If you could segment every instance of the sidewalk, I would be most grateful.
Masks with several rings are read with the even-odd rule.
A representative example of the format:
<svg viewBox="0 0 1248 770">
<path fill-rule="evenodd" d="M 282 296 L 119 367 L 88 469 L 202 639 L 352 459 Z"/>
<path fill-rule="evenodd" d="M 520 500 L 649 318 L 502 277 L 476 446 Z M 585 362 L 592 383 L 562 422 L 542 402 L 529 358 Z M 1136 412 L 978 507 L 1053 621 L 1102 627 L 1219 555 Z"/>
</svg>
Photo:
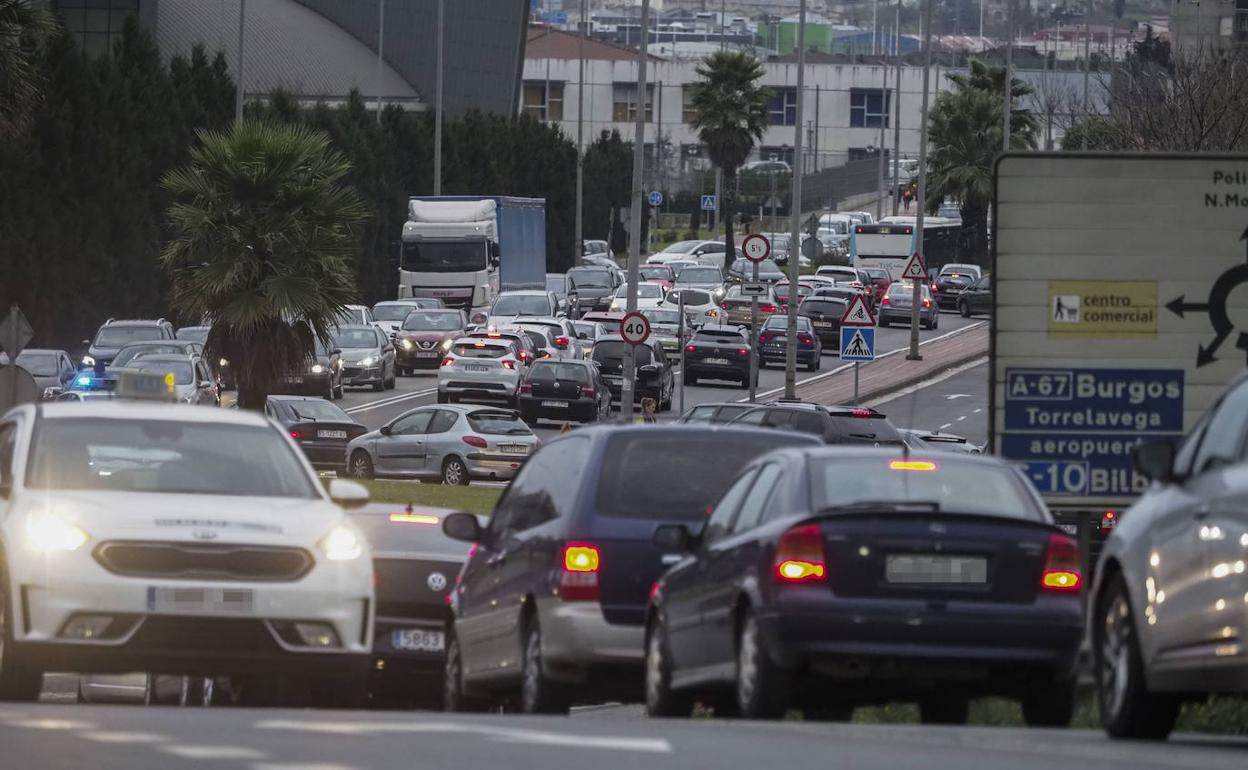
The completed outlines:
<svg viewBox="0 0 1248 770">
<path fill-rule="evenodd" d="M 989 323 L 983 322 L 947 336 L 936 338 L 920 344 L 921 361 L 906 361 L 907 349 L 891 352 L 860 367 L 859 403 L 922 381 L 951 368 L 987 355 L 989 339 Z M 854 391 L 854 368 L 842 364 L 829 374 L 799 386 L 796 395 L 803 400 L 829 405 L 853 403 Z"/>
</svg>

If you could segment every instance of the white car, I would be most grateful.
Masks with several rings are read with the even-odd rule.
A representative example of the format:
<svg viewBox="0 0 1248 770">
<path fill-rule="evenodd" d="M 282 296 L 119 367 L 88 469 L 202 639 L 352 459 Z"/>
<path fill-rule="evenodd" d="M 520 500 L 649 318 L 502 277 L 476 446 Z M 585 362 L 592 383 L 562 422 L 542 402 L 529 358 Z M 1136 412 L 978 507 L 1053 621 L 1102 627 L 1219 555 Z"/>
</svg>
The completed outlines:
<svg viewBox="0 0 1248 770">
<path fill-rule="evenodd" d="M 443 360 L 438 372 L 438 403 L 449 403 L 454 401 L 489 402 L 502 400 L 515 406 L 518 387 L 525 365 L 519 356 L 515 343 L 504 338 L 463 337 L 455 341 Z"/>
<path fill-rule="evenodd" d="M 661 251 L 650 256 L 646 261 L 653 264 L 665 264 L 670 261 L 691 259 L 700 262 L 702 257 L 710 255 L 718 255 L 721 266 L 725 248 L 723 241 L 711 240 L 689 240 L 676 242 L 666 247 Z"/>
<path fill-rule="evenodd" d="M 668 293 L 659 307 L 666 309 L 676 309 L 680 307 L 680 296 L 684 296 L 684 309 L 688 322 L 695 327 L 699 327 L 707 323 L 719 323 L 723 310 L 719 304 L 719 295 L 704 289 L 688 289 L 674 288 Z"/>
<path fill-rule="evenodd" d="M 399 331 L 408 315 L 411 311 L 426 309 L 433 309 L 445 307 L 440 299 L 421 299 L 399 300 L 379 302 L 373 306 L 372 312 L 376 326 L 390 337 Z"/>
<path fill-rule="evenodd" d="M 353 482 L 334 481 L 327 492 L 299 448 L 279 426 L 252 412 L 113 401 L 19 406 L 0 419 L 0 610 L 3 639 L 0 658 L 0 700 L 36 700 L 44 671 L 99 673 L 143 671 L 204 677 L 228 676 L 246 703 L 358 705 L 366 698 L 375 608 L 372 559 L 364 538 L 346 518 L 342 508 L 366 504 L 368 491 Z"/>
<path fill-rule="evenodd" d="M 372 309 L 366 305 L 348 305 L 341 311 L 340 311 L 336 320 L 338 325 L 369 325 L 374 323 L 375 321 Z"/>
<path fill-rule="evenodd" d="M 665 288 L 660 284 L 648 282 L 640 282 L 637 286 L 637 305 L 638 309 L 648 307 L 652 308 L 660 306 L 665 296 Z M 627 305 L 627 297 L 629 286 L 626 284 L 619 287 L 615 292 L 610 311 L 615 312 L 624 312 Z"/>
</svg>

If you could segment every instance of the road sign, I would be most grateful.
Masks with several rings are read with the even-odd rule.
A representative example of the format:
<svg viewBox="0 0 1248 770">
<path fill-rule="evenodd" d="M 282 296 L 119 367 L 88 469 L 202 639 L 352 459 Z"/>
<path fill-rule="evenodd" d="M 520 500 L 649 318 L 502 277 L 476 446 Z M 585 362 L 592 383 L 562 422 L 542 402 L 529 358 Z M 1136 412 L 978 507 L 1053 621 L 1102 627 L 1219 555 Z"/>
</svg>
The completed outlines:
<svg viewBox="0 0 1248 770">
<path fill-rule="evenodd" d="M 1087 510 L 1122 509 L 1149 484 L 1133 467 L 1132 451 L 1143 442 L 1174 441 L 1186 431 L 1245 367 L 1248 348 L 1235 325 L 1248 319 L 1248 240 L 1244 206 L 1248 204 L 1248 160 L 1241 156 L 1118 155 L 1106 156 L 1045 153 L 1037 156 L 1005 155 L 997 163 L 995 175 L 994 297 L 990 376 L 990 443 L 997 453 L 1021 466 L 1051 505 Z M 1181 228 L 1158 228 L 1157 211 L 1186 224 Z M 1113 205 L 1129 194 L 1131 207 Z M 1176 270 L 1175 254 L 1184 255 Z"/>
<path fill-rule="evenodd" d="M 751 283 L 742 283 L 740 290 L 741 295 L 745 297 L 762 297 L 768 295 L 768 285 L 764 283 Z"/>
<path fill-rule="evenodd" d="M 752 262 L 759 263 L 765 260 L 770 256 L 771 250 L 771 245 L 768 239 L 762 234 L 757 233 L 746 236 L 742 243 L 742 251 L 745 257 Z"/>
<path fill-rule="evenodd" d="M 639 345 L 645 342 L 651 334 L 650 322 L 645 316 L 638 312 L 627 313 L 622 319 L 620 326 L 620 334 L 624 341 L 633 345 Z"/>
<path fill-rule="evenodd" d="M 875 327 L 876 321 L 863 296 L 859 294 L 852 299 L 840 320 L 840 326 L 845 327 Z"/>
<path fill-rule="evenodd" d="M 908 261 L 903 269 L 901 277 L 907 280 L 915 279 L 924 280 L 928 277 L 927 272 L 922 259 L 916 251 Z"/>
<path fill-rule="evenodd" d="M 875 328 L 863 327 L 842 327 L 840 331 L 840 360 L 847 362 L 869 362 L 875 359 Z"/>
<path fill-rule="evenodd" d="M 649 193 L 647 200 L 650 206 L 654 207 L 658 207 L 662 205 L 664 198 L 662 192 L 656 190 Z"/>
<path fill-rule="evenodd" d="M 701 195 L 701 209 L 705 211 L 713 211 L 717 210 L 717 195 Z"/>
<path fill-rule="evenodd" d="M 15 361 L 17 355 L 23 350 L 33 337 L 33 330 L 24 315 L 15 304 L 0 322 L 0 346 L 9 355 L 10 361 Z"/>
</svg>

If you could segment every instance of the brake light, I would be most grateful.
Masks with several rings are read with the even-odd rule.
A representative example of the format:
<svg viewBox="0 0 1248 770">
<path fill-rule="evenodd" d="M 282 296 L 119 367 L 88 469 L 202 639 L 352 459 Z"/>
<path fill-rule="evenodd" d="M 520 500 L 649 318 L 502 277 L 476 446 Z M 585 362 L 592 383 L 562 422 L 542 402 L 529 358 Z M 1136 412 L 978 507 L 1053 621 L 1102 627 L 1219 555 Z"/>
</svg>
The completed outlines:
<svg viewBox="0 0 1248 770">
<path fill-rule="evenodd" d="M 456 359 L 452 356 L 446 356 L 441 363 L 441 366 L 448 366 L 453 364 Z"/>
<path fill-rule="evenodd" d="M 888 305 L 892 303 L 890 303 L 890 299 L 887 295 L 883 297 L 882 297 L 880 301 L 881 306 L 882 305 Z"/>
<path fill-rule="evenodd" d="M 935 462 L 922 460 L 894 460 L 889 463 L 890 470 L 919 471 L 935 471 L 939 469 Z"/>
<path fill-rule="evenodd" d="M 1100 526 L 1100 530 L 1102 537 L 1108 537 L 1116 527 L 1118 516 L 1115 511 L 1107 511 L 1103 514 Z"/>
<path fill-rule="evenodd" d="M 516 366 L 515 362 L 510 360 L 503 360 L 500 362 L 504 369 L 515 370 Z M 522 359 L 524 354 L 521 354 Z"/>
<path fill-rule="evenodd" d="M 474 347 L 479 348 L 484 348 L 486 343 L 482 342 L 478 341 L 478 342 L 474 343 Z"/>
<path fill-rule="evenodd" d="M 759 342 L 765 342 L 771 339 L 771 334 L 764 333 L 759 335 Z"/>
<path fill-rule="evenodd" d="M 566 347 L 570 342 L 570 338 L 566 336 L 559 336 L 555 338 L 555 344 L 561 347 Z"/>
<path fill-rule="evenodd" d="M 531 383 L 527 382 L 522 382 L 519 387 L 519 392 L 522 394 L 532 394 L 532 387 Z"/>
<path fill-rule="evenodd" d="M 403 513 L 393 513 L 389 515 L 390 522 L 417 524 L 434 525 L 440 523 L 440 519 L 437 515 Z"/>
<path fill-rule="evenodd" d="M 1060 533 L 1052 533 L 1048 541 L 1044 567 L 1041 578 L 1041 590 L 1066 593 L 1080 591 L 1082 587 L 1082 578 L 1078 545 L 1074 539 Z"/>
<path fill-rule="evenodd" d="M 768 304 L 766 305 L 762 305 L 759 307 L 759 311 L 765 313 L 771 314 L 776 312 L 777 309 L 775 305 Z"/>
<path fill-rule="evenodd" d="M 822 531 L 816 523 L 795 526 L 781 536 L 776 546 L 774 558 L 774 577 L 779 583 L 790 584 L 825 581 L 827 577 L 827 570 Z"/>
<path fill-rule="evenodd" d="M 581 396 L 591 398 L 595 396 L 596 392 L 594 388 L 589 386 L 581 386 Z"/>
<path fill-rule="evenodd" d="M 290 433 L 291 438 L 297 440 L 302 440 L 305 435 L 302 430 L 291 430 Z"/>
<path fill-rule="evenodd" d="M 799 338 L 800 342 L 804 344 L 813 344 L 814 341 L 812 337 L 808 335 L 800 335 Z"/>
<path fill-rule="evenodd" d="M 526 361 L 529 355 L 528 350 L 522 350 L 517 354 L 521 361 Z M 509 368 L 515 368 L 514 367 Z"/>
<path fill-rule="evenodd" d="M 725 303 L 721 303 L 720 306 L 721 309 L 726 310 L 728 309 L 728 305 Z"/>
<path fill-rule="evenodd" d="M 692 344 L 690 344 L 686 346 L 686 351 L 689 352 L 693 352 L 696 350 L 696 346 Z"/>
<path fill-rule="evenodd" d="M 741 348 L 737 351 L 740 356 L 747 356 L 750 354 L 750 350 L 747 348 Z"/>
<path fill-rule="evenodd" d="M 939 289 L 939 288 L 937 283 L 933 282 L 931 285 L 931 290 L 936 293 Z"/>
<path fill-rule="evenodd" d="M 926 308 L 931 306 L 931 300 L 927 298 L 923 298 L 921 302 L 922 307 Z"/>
<path fill-rule="evenodd" d="M 486 440 L 477 436 L 470 435 L 461 437 L 463 442 L 468 445 L 479 448 L 486 448 L 488 445 Z"/>
<path fill-rule="evenodd" d="M 599 584 L 600 552 L 597 546 L 586 543 L 571 542 L 566 544 L 563 550 L 563 569 L 560 577 L 559 596 L 563 601 L 597 601 L 599 597 Z"/>
<path fill-rule="evenodd" d="M 850 416 L 855 417 L 871 417 L 876 413 L 871 409 L 859 408 L 861 409 L 855 409 L 850 411 Z"/>
</svg>

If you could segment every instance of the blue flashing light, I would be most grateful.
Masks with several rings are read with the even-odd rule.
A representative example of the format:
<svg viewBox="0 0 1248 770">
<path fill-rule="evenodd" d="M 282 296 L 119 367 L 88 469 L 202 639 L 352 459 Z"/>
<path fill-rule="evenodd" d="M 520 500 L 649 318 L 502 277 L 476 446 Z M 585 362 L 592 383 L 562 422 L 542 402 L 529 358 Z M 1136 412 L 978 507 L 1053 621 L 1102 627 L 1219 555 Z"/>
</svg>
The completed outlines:
<svg viewBox="0 0 1248 770">
<path fill-rule="evenodd" d="M 84 387 L 88 386 L 92 383 L 91 377 L 83 375 L 77 378 L 77 385 Z"/>
</svg>

